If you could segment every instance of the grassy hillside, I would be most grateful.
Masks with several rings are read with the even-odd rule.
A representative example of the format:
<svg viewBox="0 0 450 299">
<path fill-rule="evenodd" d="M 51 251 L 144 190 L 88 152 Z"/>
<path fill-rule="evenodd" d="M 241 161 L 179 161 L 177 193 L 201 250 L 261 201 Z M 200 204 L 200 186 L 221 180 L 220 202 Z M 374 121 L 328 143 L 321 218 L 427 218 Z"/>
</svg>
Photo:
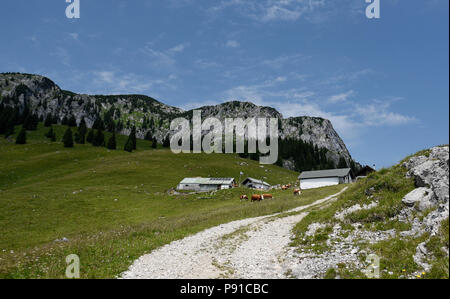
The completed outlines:
<svg viewBox="0 0 450 299">
<path fill-rule="evenodd" d="M 301 197 L 294 198 L 291 192 L 275 192 L 276 200 L 259 203 L 240 202 L 239 195 L 252 193 L 247 189 L 241 188 L 219 192 L 213 196 L 206 194 L 174 196 L 168 195 L 167 191 L 177 185 L 182 178 L 200 176 L 234 177 L 238 180 L 240 171 L 255 178 L 266 177 L 268 182 L 273 184 L 295 182 L 298 174 L 276 166 L 261 166 L 256 162 L 240 158 L 236 155 L 174 154 L 167 149 L 151 149 L 150 142 L 138 140 L 138 150 L 130 154 L 122 150 L 112 151 L 87 145 L 77 145 L 70 149 L 64 148 L 61 142 L 52 143 L 43 137 L 47 130 L 40 124 L 38 130 L 27 133 L 27 145 L 17 145 L 1 137 L 0 142 L 0 224 L 2 231 L 0 238 L 0 278 L 21 278 L 32 277 L 53 278 L 64 277 L 66 256 L 74 253 L 79 255 L 81 260 L 81 275 L 85 278 L 111 278 L 123 271 L 139 256 L 171 241 L 212 226 L 233 220 L 277 212 L 305 204 L 338 191 L 341 186 L 308 191 Z M 54 126 L 59 142 L 66 128 L 62 126 Z M 127 137 L 117 136 L 118 148 L 122 149 Z M 68 242 L 56 241 L 66 237 Z"/>
</svg>

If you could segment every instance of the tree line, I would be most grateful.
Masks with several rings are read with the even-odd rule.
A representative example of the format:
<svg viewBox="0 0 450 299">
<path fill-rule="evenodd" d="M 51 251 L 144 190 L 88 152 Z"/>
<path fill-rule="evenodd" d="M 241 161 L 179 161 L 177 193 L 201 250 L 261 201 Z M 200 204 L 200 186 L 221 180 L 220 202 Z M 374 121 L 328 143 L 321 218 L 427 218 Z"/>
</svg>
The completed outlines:
<svg viewBox="0 0 450 299">
<path fill-rule="evenodd" d="M 83 117 L 78 124 L 74 115 L 66 116 L 60 121 L 61 125 L 68 126 L 62 138 L 63 145 L 67 148 L 72 148 L 76 144 L 84 144 L 89 143 L 96 147 L 105 147 L 110 150 L 117 150 L 116 128 L 114 122 L 108 122 L 107 127 L 101 117 L 97 117 L 91 129 L 87 127 L 85 119 Z M 7 138 L 15 134 L 15 127 L 21 125 L 20 130 L 16 138 L 16 144 L 26 144 L 27 136 L 27 131 L 36 131 L 38 127 L 38 122 L 43 122 L 44 126 L 50 128 L 44 136 L 54 143 L 57 140 L 55 128 L 52 126 L 59 123 L 59 117 L 48 113 L 45 118 L 36 116 L 37 114 L 32 113 L 26 104 L 22 112 L 16 107 L 5 106 L 2 101 L 0 105 L 0 134 Z M 137 150 L 136 126 L 133 126 L 125 144 L 123 150 L 130 152 Z M 150 141 L 154 150 L 158 147 L 157 139 L 152 134 L 150 129 L 145 136 L 145 140 Z M 169 138 L 164 138 L 163 147 L 170 147 Z M 113 134 L 106 140 L 104 132 L 109 132 Z"/>
</svg>

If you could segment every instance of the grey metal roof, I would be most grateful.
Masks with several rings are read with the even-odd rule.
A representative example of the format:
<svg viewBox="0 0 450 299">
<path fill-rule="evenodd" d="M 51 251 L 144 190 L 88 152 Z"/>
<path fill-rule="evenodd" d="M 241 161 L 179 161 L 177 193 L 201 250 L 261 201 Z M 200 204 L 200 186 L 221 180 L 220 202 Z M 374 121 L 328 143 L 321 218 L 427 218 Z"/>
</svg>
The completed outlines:
<svg viewBox="0 0 450 299">
<path fill-rule="evenodd" d="M 232 184 L 234 180 L 234 178 L 206 178 L 198 177 L 196 178 L 186 178 L 181 181 L 180 184 L 193 184 L 212 185 L 217 185 Z"/>
<path fill-rule="evenodd" d="M 270 187 L 271 185 L 268 183 L 264 181 L 255 179 L 250 177 L 246 178 L 243 182 L 244 183 L 248 180 L 254 183 L 265 185 Z"/>
<path fill-rule="evenodd" d="M 312 171 L 308 171 L 302 172 L 300 176 L 299 175 L 299 179 L 317 178 L 336 177 L 344 177 L 348 175 L 352 169 L 348 168 L 343 168 L 345 169 L 334 169 L 326 170 Z"/>
</svg>

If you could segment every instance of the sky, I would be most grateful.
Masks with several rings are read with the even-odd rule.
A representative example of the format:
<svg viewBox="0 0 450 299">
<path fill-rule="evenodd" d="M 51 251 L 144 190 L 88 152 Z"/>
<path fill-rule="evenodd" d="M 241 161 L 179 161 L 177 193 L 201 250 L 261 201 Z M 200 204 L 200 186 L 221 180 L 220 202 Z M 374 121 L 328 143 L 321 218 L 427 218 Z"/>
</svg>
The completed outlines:
<svg viewBox="0 0 450 299">
<path fill-rule="evenodd" d="M 346 144 L 353 158 L 360 163 L 385 167 L 395 164 L 406 156 L 422 149 L 449 143 L 449 0 L 380 0 L 380 19 L 367 19 L 365 11 L 368 4 L 363 0 L 164 0 L 80 0 L 80 19 L 66 18 L 66 0 L 2 0 L 0 4 L 0 72 L 22 72 L 46 75 L 64 89 L 79 93 L 94 94 L 143 94 L 153 97 L 166 104 L 187 109 L 234 100 L 245 101 L 276 108 L 285 117 L 309 115 L 329 119 Z"/>
</svg>

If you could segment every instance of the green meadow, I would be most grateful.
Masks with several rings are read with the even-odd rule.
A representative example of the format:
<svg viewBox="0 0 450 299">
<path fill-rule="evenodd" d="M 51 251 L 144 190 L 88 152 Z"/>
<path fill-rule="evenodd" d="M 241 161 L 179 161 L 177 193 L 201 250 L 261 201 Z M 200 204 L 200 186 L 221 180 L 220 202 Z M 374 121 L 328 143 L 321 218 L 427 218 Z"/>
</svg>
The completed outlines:
<svg viewBox="0 0 450 299">
<path fill-rule="evenodd" d="M 65 257 L 70 254 L 76 254 L 80 257 L 82 278 L 113 278 L 125 271 L 136 258 L 170 242 L 213 226 L 235 220 L 280 212 L 308 203 L 339 191 L 341 186 L 305 191 L 301 197 L 294 197 L 291 191 L 275 191 L 273 200 L 257 203 L 241 202 L 239 198 L 242 194 L 250 195 L 254 192 L 243 187 L 214 193 L 173 195 L 168 192 L 185 177 L 234 177 L 237 181 L 241 170 L 245 177 L 265 178 L 271 184 L 295 183 L 299 174 L 276 166 L 263 166 L 254 161 L 240 158 L 236 155 L 214 154 L 174 154 L 168 149 L 152 149 L 150 141 L 138 140 L 138 150 L 131 153 L 122 150 L 128 136 L 117 136 L 118 150 L 112 151 L 90 145 L 77 145 L 73 148 L 64 148 L 61 139 L 67 127 L 55 126 L 57 142 L 51 142 L 43 136 L 49 129 L 40 124 L 37 131 L 27 132 L 27 145 L 17 145 L 11 140 L 0 137 L 0 278 L 65 278 Z"/>
</svg>

